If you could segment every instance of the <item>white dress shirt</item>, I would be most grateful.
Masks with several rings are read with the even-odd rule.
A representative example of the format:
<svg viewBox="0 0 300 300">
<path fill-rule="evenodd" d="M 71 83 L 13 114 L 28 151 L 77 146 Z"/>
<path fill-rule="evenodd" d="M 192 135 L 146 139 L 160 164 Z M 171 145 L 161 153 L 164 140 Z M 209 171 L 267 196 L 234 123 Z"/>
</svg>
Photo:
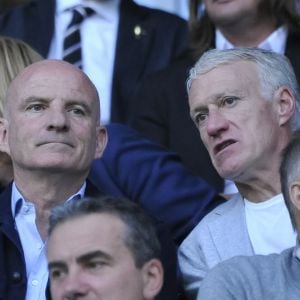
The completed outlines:
<svg viewBox="0 0 300 300">
<path fill-rule="evenodd" d="M 46 254 L 46 244 L 41 238 L 35 223 L 36 216 L 34 204 L 24 199 L 14 182 L 12 188 L 12 199 L 11 204 L 12 214 L 15 220 L 15 225 L 21 242 L 26 264 L 27 282 L 26 300 L 46 300 L 45 294 L 48 280 L 48 272 Z M 67 201 L 79 196 L 82 198 L 84 194 L 86 186 L 85 182 L 80 190 L 75 194 L 70 197 Z"/>
<path fill-rule="evenodd" d="M 100 95 L 101 111 L 101 117 L 102 123 L 106 124 L 110 121 L 111 101 L 112 83 L 117 35 L 119 20 L 119 8 L 120 0 L 100 0 L 96 1 L 78 0 L 57 0 L 55 19 L 55 30 L 48 55 L 48 58 L 55 59 L 61 59 L 63 56 L 63 44 L 65 31 L 72 18 L 72 8 L 82 5 L 91 8 L 96 12 L 91 16 L 82 22 L 81 29 L 82 58 L 83 66 L 83 71 L 88 75 L 95 85 Z"/>
</svg>

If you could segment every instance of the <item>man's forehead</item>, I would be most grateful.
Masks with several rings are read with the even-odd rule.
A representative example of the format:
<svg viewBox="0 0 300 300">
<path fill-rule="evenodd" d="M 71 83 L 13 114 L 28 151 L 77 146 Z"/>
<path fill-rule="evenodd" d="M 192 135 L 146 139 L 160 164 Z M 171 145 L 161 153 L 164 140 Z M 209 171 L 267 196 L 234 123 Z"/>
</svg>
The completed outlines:
<svg viewBox="0 0 300 300">
<path fill-rule="evenodd" d="M 38 81 L 42 78 L 47 77 L 52 78 L 50 77 L 68 78 L 72 77 L 73 78 L 80 78 L 82 79 L 86 76 L 80 70 L 70 64 L 59 61 L 44 60 L 30 65 L 20 72 L 13 81 L 19 83 L 19 82 L 24 83 L 35 80 Z"/>
<path fill-rule="evenodd" d="M 74 217 L 62 223 L 57 225 L 50 236 L 48 245 L 50 250 L 57 246 L 53 245 L 64 241 L 65 246 L 60 248 L 60 253 L 65 253 L 66 255 L 71 251 L 73 255 L 78 256 L 91 251 L 91 249 L 97 249 L 107 253 L 113 249 L 118 252 L 125 247 L 126 229 L 126 224 L 117 217 L 113 215 L 104 213 L 95 213 L 86 215 Z"/>
<path fill-rule="evenodd" d="M 256 65 L 254 62 L 246 60 L 236 60 L 234 61 L 230 61 L 222 63 L 210 68 L 206 71 L 201 74 L 199 74 L 197 78 L 205 78 L 211 76 L 216 76 L 220 74 L 226 74 L 229 76 L 233 74 L 235 75 L 239 75 L 240 73 L 247 74 L 251 74 L 258 69 L 256 69 Z"/>
<path fill-rule="evenodd" d="M 14 102 L 18 98 L 24 99 L 30 97 L 54 98 L 59 96 L 68 98 L 78 94 L 80 100 L 87 99 L 94 101 L 99 106 L 99 102 L 97 92 L 95 88 L 86 75 L 84 75 L 81 71 L 70 64 L 58 61 L 42 61 L 31 65 L 23 70 L 18 75 L 13 81 L 9 87 L 7 95 L 7 100 L 10 102 Z M 80 95 L 84 95 L 84 97 L 80 97 Z M 9 100 L 11 98 L 14 100 Z"/>
<path fill-rule="evenodd" d="M 202 74 L 200 74 L 192 81 L 190 93 L 191 98 L 199 93 L 199 96 L 206 94 L 220 94 L 230 90 L 238 91 L 239 90 L 245 88 L 245 83 L 252 81 L 258 83 L 257 78 L 259 76 L 253 76 L 253 74 L 256 70 L 254 65 L 247 65 L 251 62 L 245 61 L 238 61 L 232 63 L 220 65 Z"/>
<path fill-rule="evenodd" d="M 64 222 L 58 224 L 53 233 L 60 231 L 61 228 L 64 231 L 69 231 L 75 234 L 80 234 L 86 230 L 90 232 L 90 234 L 94 233 L 96 234 L 100 234 L 105 231 L 109 232 L 113 228 L 112 236 L 118 232 L 121 233 L 125 232 L 126 225 L 119 217 L 113 214 L 105 212 L 94 212 L 96 213 L 91 213 L 84 215 L 80 215 L 72 217 Z M 83 228 L 81 232 L 76 232 L 78 231 L 73 229 L 76 227 L 81 227 Z M 94 225 L 96 225 L 91 228 L 88 227 Z"/>
</svg>

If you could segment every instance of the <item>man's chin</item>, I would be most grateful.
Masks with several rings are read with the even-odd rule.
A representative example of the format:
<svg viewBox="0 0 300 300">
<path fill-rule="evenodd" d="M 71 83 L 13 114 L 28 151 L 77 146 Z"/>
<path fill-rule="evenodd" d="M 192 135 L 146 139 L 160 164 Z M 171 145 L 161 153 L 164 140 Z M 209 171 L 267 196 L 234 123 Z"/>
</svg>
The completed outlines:
<svg viewBox="0 0 300 300">
<path fill-rule="evenodd" d="M 74 168 L 75 164 L 69 164 L 65 162 L 67 161 L 56 160 L 58 161 L 52 161 L 37 163 L 31 168 L 42 172 L 50 172 L 48 173 L 57 172 L 65 172 L 70 169 L 70 170 Z"/>
<path fill-rule="evenodd" d="M 238 167 L 237 169 L 237 166 L 226 166 L 222 165 L 224 166 L 216 166 L 215 168 L 220 176 L 221 177 L 225 179 L 226 179 L 230 180 L 235 181 L 238 176 L 239 173 L 240 175 L 240 171 Z"/>
</svg>

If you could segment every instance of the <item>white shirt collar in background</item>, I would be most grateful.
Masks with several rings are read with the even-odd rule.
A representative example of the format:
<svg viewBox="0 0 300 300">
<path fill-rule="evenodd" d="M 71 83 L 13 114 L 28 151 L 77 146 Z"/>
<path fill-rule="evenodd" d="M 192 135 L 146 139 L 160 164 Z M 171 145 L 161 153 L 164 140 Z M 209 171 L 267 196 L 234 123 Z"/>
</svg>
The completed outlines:
<svg viewBox="0 0 300 300">
<path fill-rule="evenodd" d="M 280 54 L 284 54 L 285 52 L 286 44 L 288 33 L 286 26 L 281 26 L 266 38 L 263 42 L 258 45 L 258 49 L 259 48 L 272 51 Z M 230 49 L 234 48 L 234 45 L 229 42 L 220 31 L 221 30 L 216 29 L 215 40 L 215 42 L 216 48 L 221 50 L 226 49 Z"/>
</svg>

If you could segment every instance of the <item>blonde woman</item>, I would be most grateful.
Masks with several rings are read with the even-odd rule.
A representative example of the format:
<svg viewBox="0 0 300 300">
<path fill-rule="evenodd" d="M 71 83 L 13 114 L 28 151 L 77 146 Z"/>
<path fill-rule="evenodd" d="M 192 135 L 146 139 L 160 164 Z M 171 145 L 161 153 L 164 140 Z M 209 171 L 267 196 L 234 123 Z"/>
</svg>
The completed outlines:
<svg viewBox="0 0 300 300">
<path fill-rule="evenodd" d="M 28 45 L 22 41 L 17 39 L 5 37 L 0 37 L 0 117 L 4 116 L 3 115 L 3 100 L 5 96 L 7 88 L 10 83 L 15 76 L 23 69 L 27 66 L 34 62 L 38 61 L 42 59 L 42 57 Z M 4 152 L 0 152 L 0 189 L 4 188 L 12 179 L 13 175 L 10 157 Z"/>
</svg>

